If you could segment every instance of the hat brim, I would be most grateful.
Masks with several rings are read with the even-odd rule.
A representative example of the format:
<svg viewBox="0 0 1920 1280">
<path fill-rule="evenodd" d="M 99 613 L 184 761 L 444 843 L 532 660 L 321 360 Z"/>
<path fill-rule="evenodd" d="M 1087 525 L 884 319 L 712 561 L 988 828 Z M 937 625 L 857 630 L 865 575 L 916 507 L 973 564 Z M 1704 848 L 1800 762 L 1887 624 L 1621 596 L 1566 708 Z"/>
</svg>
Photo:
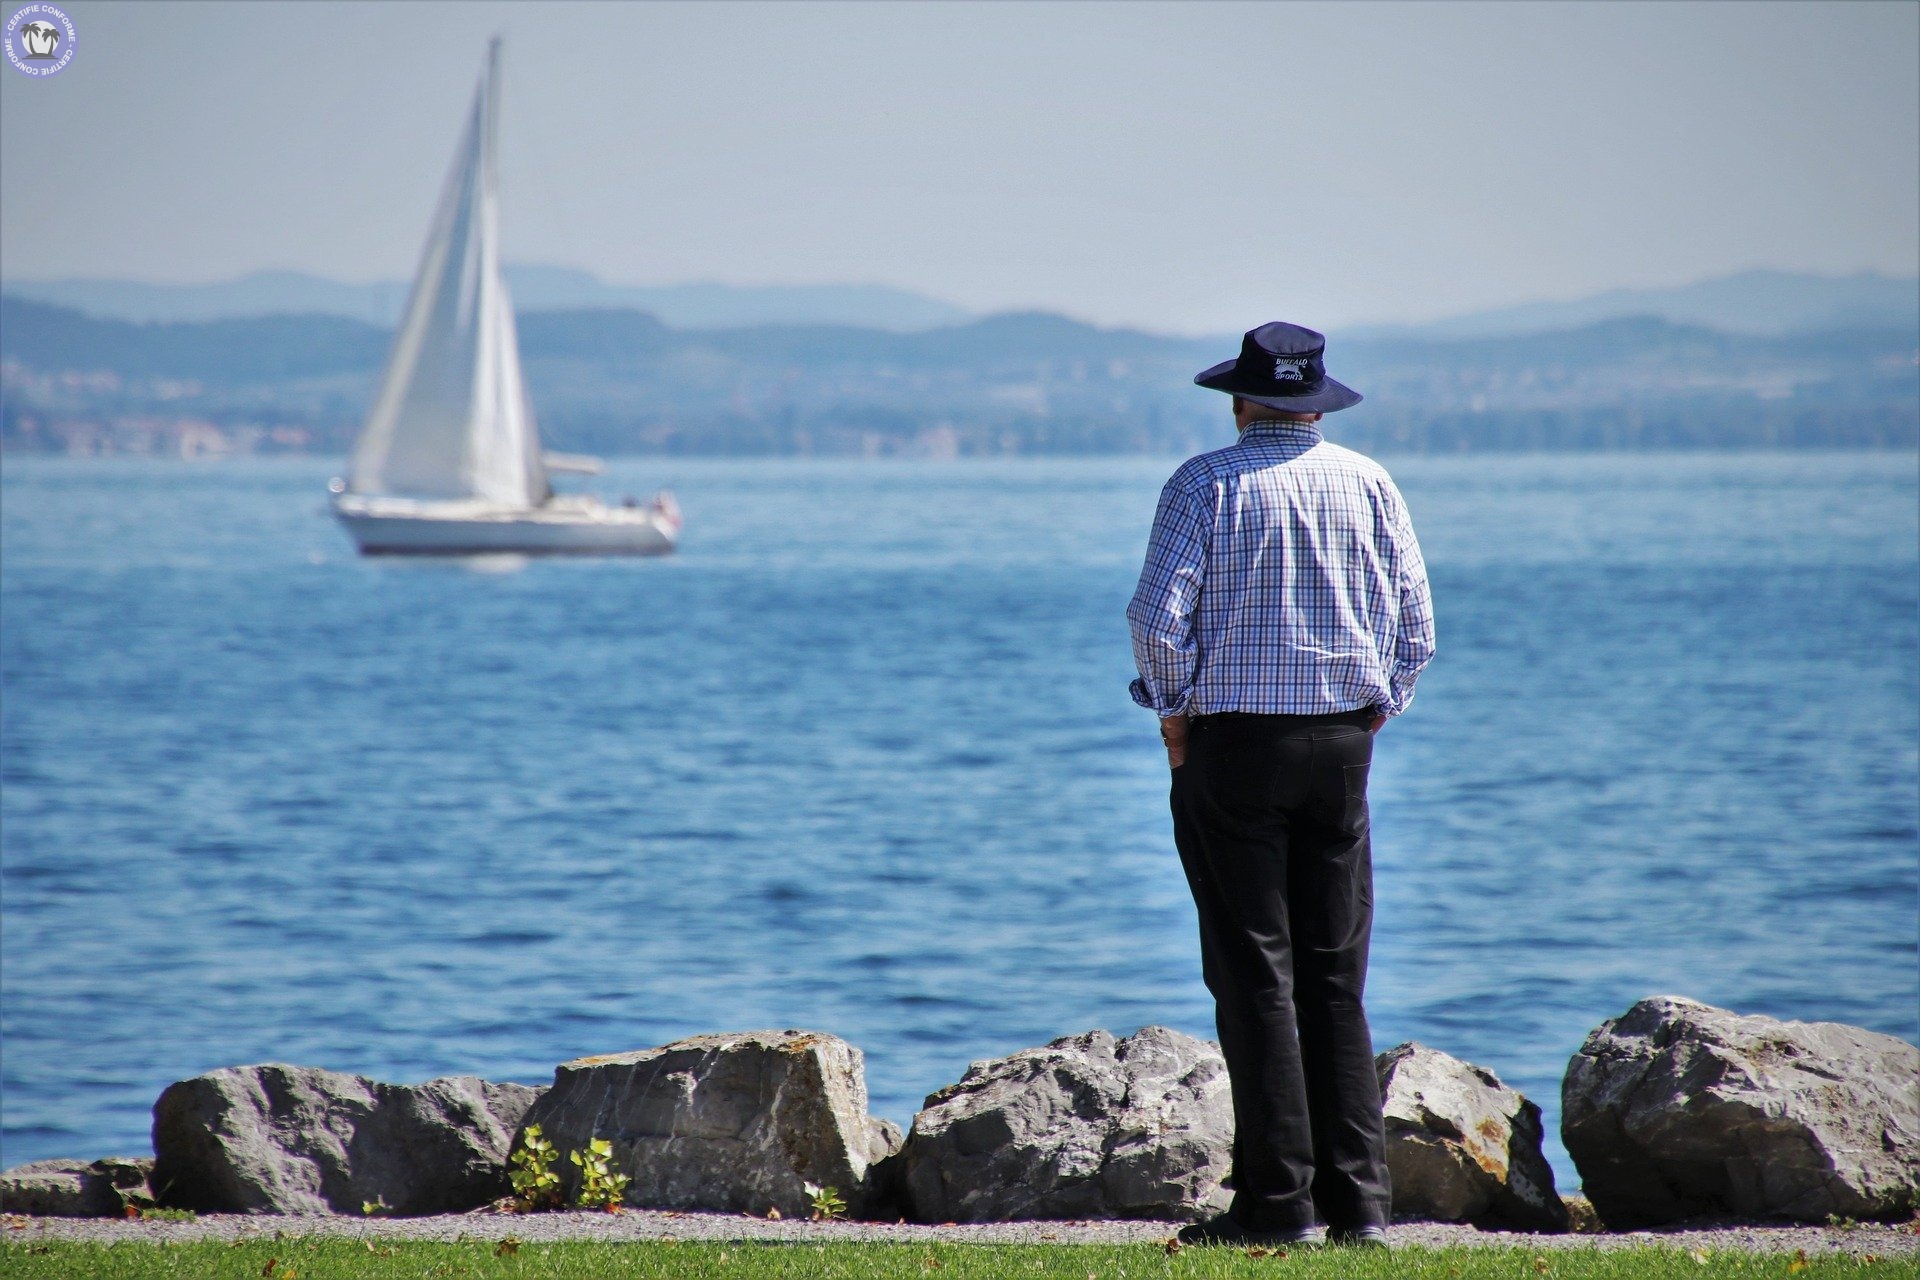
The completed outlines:
<svg viewBox="0 0 1920 1280">
<path fill-rule="evenodd" d="M 1289 396 L 1248 389 L 1235 377 L 1238 358 L 1215 365 L 1195 376 L 1196 385 L 1228 393 L 1263 406 L 1286 412 L 1334 412 L 1360 403 L 1365 397 L 1330 377 L 1323 377 L 1319 386 L 1311 393 Z"/>
</svg>

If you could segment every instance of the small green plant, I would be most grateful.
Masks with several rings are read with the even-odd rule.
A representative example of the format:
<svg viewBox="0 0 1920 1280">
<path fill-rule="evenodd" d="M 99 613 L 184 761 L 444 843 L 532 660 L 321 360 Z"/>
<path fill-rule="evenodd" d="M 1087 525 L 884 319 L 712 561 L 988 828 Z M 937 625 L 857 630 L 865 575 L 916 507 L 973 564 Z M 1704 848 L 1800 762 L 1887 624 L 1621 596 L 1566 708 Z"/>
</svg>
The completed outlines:
<svg viewBox="0 0 1920 1280">
<path fill-rule="evenodd" d="M 103 1160 L 94 1167 L 104 1169 L 107 1175 L 110 1189 L 119 1204 L 120 1212 L 129 1219 L 139 1218 L 143 1210 L 160 1207 L 160 1199 L 173 1188 L 171 1180 L 157 1191 L 149 1186 L 149 1175 L 118 1160 Z"/>
<path fill-rule="evenodd" d="M 384 1195 L 382 1194 L 375 1199 L 368 1201 L 363 1201 L 362 1209 L 363 1215 L 368 1217 L 387 1216 L 392 1213 L 392 1207 L 384 1201 Z"/>
<path fill-rule="evenodd" d="M 559 1176 L 551 1167 L 558 1154 L 555 1146 L 543 1136 L 540 1126 L 536 1124 L 526 1129 L 520 1146 L 512 1153 L 510 1179 L 517 1208 L 525 1213 L 544 1208 L 556 1207 L 562 1202 Z"/>
<path fill-rule="evenodd" d="M 166 1208 L 150 1206 L 144 1207 L 129 1206 L 128 1215 L 144 1221 L 179 1222 L 197 1222 L 197 1213 L 190 1209 Z"/>
<path fill-rule="evenodd" d="M 610 1140 L 595 1138 L 590 1141 L 586 1152 L 576 1150 L 569 1153 L 569 1160 L 581 1170 L 581 1182 L 577 1202 L 582 1208 L 602 1208 L 609 1212 L 617 1212 L 631 1178 L 615 1171 L 612 1162 L 613 1151 Z"/>
<path fill-rule="evenodd" d="M 821 1187 L 811 1183 L 804 1183 L 803 1188 L 810 1198 L 811 1210 L 810 1216 L 813 1221 L 828 1222 L 844 1217 L 848 1207 L 834 1186 Z"/>
</svg>

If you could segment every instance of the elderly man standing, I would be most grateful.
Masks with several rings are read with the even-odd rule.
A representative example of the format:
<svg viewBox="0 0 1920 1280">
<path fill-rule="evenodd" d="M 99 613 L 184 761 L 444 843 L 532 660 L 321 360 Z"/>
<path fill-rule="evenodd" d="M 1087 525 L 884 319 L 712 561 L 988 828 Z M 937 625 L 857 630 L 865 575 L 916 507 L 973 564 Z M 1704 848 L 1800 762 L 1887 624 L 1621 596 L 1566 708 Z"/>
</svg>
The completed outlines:
<svg viewBox="0 0 1920 1280">
<path fill-rule="evenodd" d="M 1358 403 L 1362 396 L 1325 375 L 1323 336 L 1300 326 L 1273 322 L 1246 333 L 1240 355 L 1196 376 L 1197 384 L 1231 394 L 1239 440 L 1182 465 L 1161 491 L 1141 580 L 1127 611 L 1138 672 L 1133 699 L 1158 713 L 1171 768 L 1174 838 L 1198 909 L 1204 979 L 1215 1000 L 1219 1038 L 1229 1071 L 1236 1126 L 1231 1209 L 1181 1233 L 1187 1242 L 1306 1243 L 1316 1240 L 1316 1213 L 1330 1242 L 1383 1246 L 1391 1208 L 1381 1104 L 1363 995 L 1373 904 L 1367 782 L 1375 732 L 1410 704 L 1416 679 L 1435 651 L 1426 569 L 1401 494 L 1378 463 L 1321 438 L 1320 416 Z"/>
</svg>

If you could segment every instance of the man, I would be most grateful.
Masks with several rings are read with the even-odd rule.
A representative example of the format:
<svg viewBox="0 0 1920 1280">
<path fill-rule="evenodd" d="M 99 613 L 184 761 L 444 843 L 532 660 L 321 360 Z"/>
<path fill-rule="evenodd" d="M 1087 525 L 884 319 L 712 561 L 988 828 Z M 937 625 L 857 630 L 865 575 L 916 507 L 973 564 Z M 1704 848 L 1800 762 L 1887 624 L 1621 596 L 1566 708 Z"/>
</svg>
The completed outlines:
<svg viewBox="0 0 1920 1280">
<path fill-rule="evenodd" d="M 1232 394 L 1238 442 L 1187 461 L 1162 489 L 1139 586 L 1127 611 L 1138 672 L 1132 697 L 1159 714 L 1171 770 L 1174 838 L 1198 909 L 1204 978 L 1213 996 L 1235 1113 L 1232 1204 L 1227 1214 L 1181 1232 L 1189 1242 L 1311 1243 L 1318 1214 L 1330 1242 L 1383 1246 L 1391 1207 L 1381 1104 L 1363 998 L 1373 899 L 1366 784 L 1375 732 L 1411 702 L 1415 680 L 1435 649 L 1425 568 L 1403 500 L 1383 467 L 1321 438 L 1318 420 L 1363 398 L 1325 374 L 1323 336 L 1303 327 L 1274 322 L 1246 333 L 1240 355 L 1196 376 L 1197 384 Z"/>
</svg>

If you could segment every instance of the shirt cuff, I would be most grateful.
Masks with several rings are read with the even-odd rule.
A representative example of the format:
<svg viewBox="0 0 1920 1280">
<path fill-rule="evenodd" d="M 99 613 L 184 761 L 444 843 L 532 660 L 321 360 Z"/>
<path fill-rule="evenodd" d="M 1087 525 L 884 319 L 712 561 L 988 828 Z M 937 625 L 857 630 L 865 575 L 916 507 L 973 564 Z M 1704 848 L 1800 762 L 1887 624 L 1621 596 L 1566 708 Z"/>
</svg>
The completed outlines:
<svg viewBox="0 0 1920 1280">
<path fill-rule="evenodd" d="M 1137 705 L 1154 711 L 1163 718 L 1184 713 L 1184 700 L 1180 705 L 1164 706 L 1155 701 L 1143 678 L 1136 677 L 1130 684 L 1129 689 L 1130 696 Z"/>
</svg>

